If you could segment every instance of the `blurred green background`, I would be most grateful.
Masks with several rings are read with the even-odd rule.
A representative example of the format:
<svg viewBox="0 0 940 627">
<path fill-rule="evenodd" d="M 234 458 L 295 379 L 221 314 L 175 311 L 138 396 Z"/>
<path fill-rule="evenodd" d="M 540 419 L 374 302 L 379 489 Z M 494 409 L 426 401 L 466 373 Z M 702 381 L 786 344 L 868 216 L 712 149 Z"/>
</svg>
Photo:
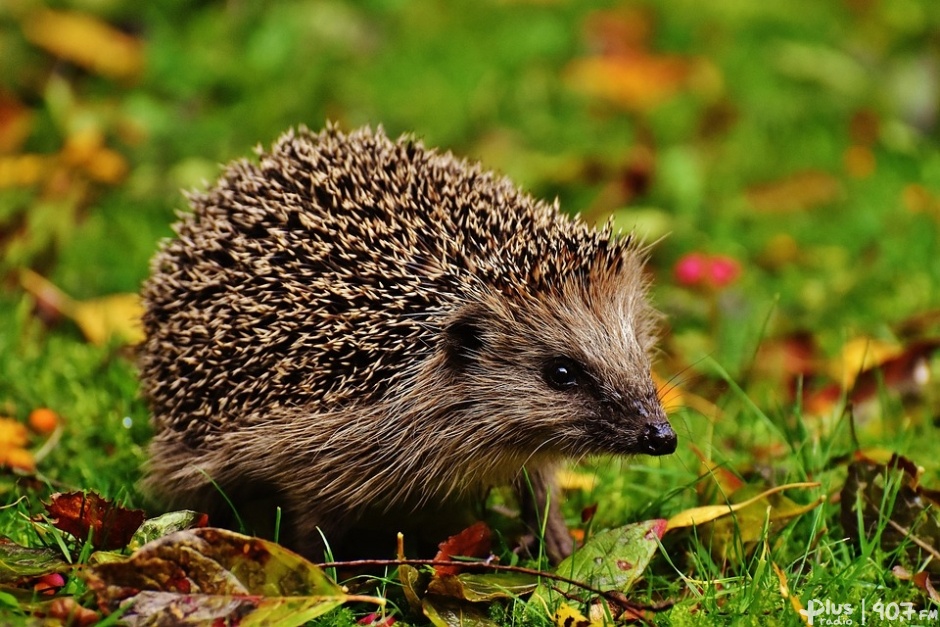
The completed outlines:
<svg viewBox="0 0 940 627">
<path fill-rule="evenodd" d="M 724 389 L 701 364 L 716 362 L 751 392 L 759 405 L 779 409 L 792 402 L 798 380 L 811 389 L 839 382 L 837 362 L 850 340 L 885 343 L 896 351 L 937 333 L 940 305 L 940 150 L 937 121 L 940 97 L 940 5 L 932 0 L 715 1 L 709 2 L 432 1 L 132 2 L 121 0 L 5 0 L 0 6 L 0 363 L 0 411 L 23 418 L 33 406 L 53 405 L 70 420 L 75 439 L 83 426 L 123 435 L 131 418 L 131 435 L 100 436 L 135 469 L 142 444 L 147 440 L 146 410 L 136 397 L 131 361 L 119 355 L 114 342 L 99 348 L 84 343 L 88 331 L 69 309 L 46 301 L 24 270 L 28 268 L 78 300 L 137 291 L 160 238 L 186 203 L 181 190 L 197 189 L 215 180 L 223 163 L 247 155 L 292 125 L 382 125 L 391 136 L 412 131 L 427 144 L 483 161 L 539 197 L 558 197 L 564 210 L 638 232 L 655 243 L 649 271 L 655 276 L 654 300 L 669 316 L 660 372 L 713 402 Z M 676 263 L 691 253 L 728 261 L 736 273 L 729 285 L 693 284 L 675 274 Z M 58 475 L 80 483 L 130 487 L 125 477 L 102 478 L 90 469 L 70 470 L 69 461 L 88 441 L 52 453 Z M 932 396 L 920 412 L 930 419 L 938 402 Z M 759 345 L 775 348 L 765 360 Z"/>
<path fill-rule="evenodd" d="M 212 184 L 223 164 L 269 144 L 289 126 L 382 125 L 392 137 L 406 132 L 508 175 L 537 197 L 558 198 L 564 210 L 639 233 L 654 244 L 650 262 L 654 301 L 668 316 L 657 369 L 681 441 L 677 454 L 666 459 L 602 462 L 588 469 L 590 489 L 571 489 L 565 506 L 569 524 L 577 526 L 581 509 L 600 502 L 595 529 L 676 513 L 716 496 L 708 470 L 718 467 L 753 487 L 812 478 L 824 485 L 793 498 L 805 504 L 822 495 L 825 504 L 775 537 L 772 557 L 789 571 L 801 594 L 853 601 L 891 588 L 899 599 L 921 598 L 911 584 L 900 584 L 875 556 L 851 552 L 838 516 L 846 462 L 858 446 L 905 453 L 928 469 L 924 485 L 936 486 L 940 310 L 940 4 L 936 0 L 618 1 L 589 3 L 557 0 L 405 1 L 258 1 L 0 0 L 0 466 L 15 465 L 6 454 L 19 451 L 25 476 L 0 472 L 0 534 L 34 547 L 44 542 L 27 519 L 42 511 L 39 499 L 56 490 L 93 489 L 125 503 L 144 504 L 135 484 L 151 432 L 137 388 L 126 324 L 137 311 L 134 297 L 158 244 L 187 203 L 182 192 Z M 723 583 L 708 588 L 705 609 L 766 618 L 791 611 L 762 556 L 752 564 L 744 549 L 729 563 L 693 543 L 663 554 L 683 561 L 661 586 L 651 575 L 650 598 L 676 597 L 692 590 L 685 575 Z M 3 430 L 48 406 L 62 419 L 51 436 L 34 428 L 19 445 L 3 441 Z M 698 625 L 698 602 L 689 596 L 683 610 Z M 745 530 L 761 535 L 763 513 Z"/>
</svg>

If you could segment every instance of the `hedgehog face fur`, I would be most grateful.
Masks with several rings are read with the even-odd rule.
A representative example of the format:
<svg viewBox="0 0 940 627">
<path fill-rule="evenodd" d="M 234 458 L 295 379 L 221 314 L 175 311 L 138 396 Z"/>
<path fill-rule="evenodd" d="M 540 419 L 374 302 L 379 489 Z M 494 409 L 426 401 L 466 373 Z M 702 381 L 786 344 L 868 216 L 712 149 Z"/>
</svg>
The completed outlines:
<svg viewBox="0 0 940 627">
<path fill-rule="evenodd" d="M 662 455 L 675 450 L 676 438 L 657 399 L 646 357 L 654 344 L 657 315 L 646 302 L 641 253 L 629 238 L 617 239 L 607 230 L 595 231 L 518 191 L 512 184 L 450 155 L 430 151 L 408 137 L 395 142 L 366 128 L 346 136 L 331 126 L 319 134 L 287 132 L 257 166 L 242 160 L 229 167 L 214 189 L 190 197 L 194 211 L 176 226 L 178 237 L 161 247 L 144 288 L 146 341 L 140 355 L 141 379 L 156 429 L 146 487 L 169 504 L 224 511 L 215 480 L 238 505 L 271 494 L 288 515 L 293 546 L 313 556 L 319 545 L 318 526 L 335 547 L 344 532 L 376 514 L 390 529 L 480 495 L 493 485 L 519 481 L 524 465 L 537 483 L 529 495 L 522 491 L 523 509 L 541 513 L 544 503 L 524 503 L 534 493 L 536 502 L 551 493 L 550 470 L 561 458 L 597 453 Z M 571 549 L 557 509 L 551 508 L 547 543 L 555 560 Z"/>
</svg>

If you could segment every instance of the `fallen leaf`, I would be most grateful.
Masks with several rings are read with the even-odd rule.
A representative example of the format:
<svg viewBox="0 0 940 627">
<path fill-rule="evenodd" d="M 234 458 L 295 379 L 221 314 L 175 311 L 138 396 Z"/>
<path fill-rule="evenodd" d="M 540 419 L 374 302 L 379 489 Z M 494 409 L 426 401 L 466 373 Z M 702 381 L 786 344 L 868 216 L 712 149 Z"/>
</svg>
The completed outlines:
<svg viewBox="0 0 940 627">
<path fill-rule="evenodd" d="M 773 487 L 743 501 L 737 503 L 722 505 L 709 505 L 692 508 L 683 511 L 670 518 L 666 524 L 669 530 L 703 524 L 732 514 L 765 500 L 772 495 L 788 489 L 819 487 L 820 483 L 810 482 L 799 482 Z M 811 510 L 823 502 L 825 498 L 821 497 L 815 501 L 804 506 L 800 506 L 800 510 L 795 515 Z"/>
<path fill-rule="evenodd" d="M 589 57 L 571 61 L 565 70 L 565 80 L 572 89 L 594 98 L 601 99 L 630 111 L 647 111 L 667 101 L 682 88 L 689 73 L 689 62 L 684 58 L 668 55 L 660 56 L 634 51 L 622 55 Z"/>
<path fill-rule="evenodd" d="M 429 582 L 427 593 L 434 594 L 471 602 L 484 602 L 504 598 L 512 598 L 532 592 L 538 585 L 537 577 L 524 573 L 504 572 L 483 574 L 467 573 L 435 577 Z"/>
<path fill-rule="evenodd" d="M 777 181 L 750 186 L 745 193 L 746 199 L 755 210 L 766 213 L 786 213 L 810 209 L 833 203 L 842 196 L 843 188 L 839 180 L 830 174 L 821 171 L 809 170 L 797 173 Z"/>
<path fill-rule="evenodd" d="M 103 345 L 115 338 L 128 345 L 135 345 L 143 341 L 144 335 L 141 321 L 144 309 L 138 294 L 131 293 L 111 295 L 83 301 L 76 301 L 72 313 L 73 318 L 88 340 L 95 344 Z"/>
<path fill-rule="evenodd" d="M 477 522 L 439 544 L 439 550 L 434 559 L 436 561 L 448 561 L 457 556 L 468 557 L 486 557 L 490 552 L 492 540 L 492 532 L 484 522 Z M 459 564 L 452 566 L 435 566 L 435 572 L 438 576 L 455 575 L 461 571 Z"/>
<path fill-rule="evenodd" d="M 70 627 L 88 627 L 98 624 L 101 620 L 101 615 L 97 612 L 83 607 L 79 605 L 75 598 L 69 597 L 53 599 L 49 604 L 42 609 L 37 608 L 35 614 L 39 615 L 43 614 L 49 618 L 58 619 L 61 623 Z"/>
<path fill-rule="evenodd" d="M 0 154 L 17 152 L 32 132 L 34 113 L 11 94 L 0 91 Z"/>
<path fill-rule="evenodd" d="M 925 571 L 922 571 L 913 575 L 912 580 L 918 588 L 922 589 L 933 603 L 940 604 L 940 595 L 933 583 L 929 574 Z"/>
<path fill-rule="evenodd" d="M 914 394 L 922 391 L 928 382 L 930 371 L 927 363 L 930 356 L 940 348 L 940 338 L 913 343 L 901 352 L 885 358 L 876 365 L 865 370 L 854 380 L 849 399 L 857 406 L 876 400 L 881 387 L 899 394 Z"/>
<path fill-rule="evenodd" d="M 47 319 L 54 319 L 62 315 L 74 320 L 89 341 L 98 345 L 103 345 L 115 339 L 131 345 L 141 342 L 144 337 L 142 326 L 143 306 L 138 295 L 133 293 L 117 294 L 81 301 L 71 298 L 48 280 L 27 268 L 22 270 L 20 277 L 21 286 L 36 300 L 37 307 Z"/>
<path fill-rule="evenodd" d="M 19 545 L 6 538 L 0 538 L 0 583 L 14 583 L 53 573 L 60 573 L 68 571 L 73 567 L 65 561 L 60 551 L 49 548 L 32 548 Z"/>
<path fill-rule="evenodd" d="M 73 167 L 81 169 L 92 179 L 104 183 L 115 184 L 121 181 L 127 172 L 128 168 L 126 161 L 121 154 L 106 147 L 104 134 L 99 127 L 90 125 L 72 133 L 68 136 L 60 154 L 63 162 Z"/>
<path fill-rule="evenodd" d="M 832 361 L 828 369 L 830 377 L 841 383 L 844 389 L 850 389 L 859 375 L 865 371 L 884 363 L 900 354 L 902 350 L 899 345 L 864 337 L 859 337 L 846 342 L 837 358 Z"/>
<path fill-rule="evenodd" d="M 553 621 L 556 627 L 590 627 L 592 624 L 590 620 L 582 614 L 575 608 L 566 603 L 561 603 L 556 610 L 553 616 Z"/>
<path fill-rule="evenodd" d="M 204 513 L 188 510 L 180 510 L 161 515 L 144 521 L 137 530 L 127 545 L 130 549 L 135 550 L 150 542 L 179 531 L 196 528 L 205 528 L 208 524 L 208 516 Z"/>
<path fill-rule="evenodd" d="M 841 522 L 847 537 L 860 544 L 863 537 L 868 541 L 877 538 L 884 550 L 889 552 L 901 547 L 913 563 L 920 563 L 922 551 L 934 557 L 927 562 L 927 570 L 933 573 L 940 572 L 940 514 L 940 491 L 928 489 L 919 484 L 921 469 L 909 459 L 895 454 L 886 465 L 856 454 L 856 459 L 849 465 L 847 477 L 840 494 Z"/>
<path fill-rule="evenodd" d="M 428 576 L 413 566 L 408 564 L 401 564 L 398 568 L 398 575 L 404 594 L 409 605 L 413 611 L 418 612 L 422 610 L 422 598 L 425 594 L 426 590 L 426 583 Z"/>
<path fill-rule="evenodd" d="M 125 560 L 94 565 L 85 572 L 89 587 L 97 594 L 100 608 L 108 614 L 122 608 L 121 623 L 131 625 L 152 625 L 158 618 L 173 615 L 175 625 L 230 624 L 237 622 L 241 626 L 270 625 L 282 627 L 300 625 L 347 602 L 354 601 L 384 604 L 384 599 L 348 595 L 319 568 L 293 552 L 271 542 L 220 529 L 202 528 L 177 532 L 144 545 Z"/>
<path fill-rule="evenodd" d="M 54 526 L 68 533 L 80 541 L 86 541 L 91 534 L 91 543 L 97 548 L 106 550 L 126 547 L 146 517 L 143 510 L 133 510 L 121 507 L 93 492 L 53 493 L 50 503 L 44 505 L 52 520 Z"/>
<path fill-rule="evenodd" d="M 28 431 L 25 425 L 18 421 L 11 418 L 0 418 L 0 448 L 5 447 L 19 448 L 25 446 L 28 440 Z"/>
<path fill-rule="evenodd" d="M 800 504 L 777 492 L 765 491 L 759 495 L 725 507 L 735 507 L 734 512 L 727 511 L 727 515 L 719 516 L 706 523 L 696 522 L 698 536 L 716 559 L 723 561 L 737 561 L 744 555 L 738 548 L 743 547 L 748 551 L 765 536 L 765 526 L 769 533 L 776 533 L 792 519 L 814 509 L 825 501 L 826 496 L 822 496 L 807 504 Z M 735 498 L 740 499 L 746 497 L 757 490 L 752 486 L 746 486 L 735 493 Z M 736 506 L 746 503 L 742 508 Z"/>
<path fill-rule="evenodd" d="M 667 529 L 667 520 L 655 519 L 604 531 L 595 535 L 582 547 L 560 563 L 555 570 L 557 574 L 586 584 L 603 591 L 616 591 L 626 594 L 635 582 L 642 576 L 659 545 L 659 541 Z M 527 603 L 539 606 L 544 610 L 554 607 L 563 598 L 577 598 L 585 594 L 585 590 L 567 583 L 542 581 Z"/>
<path fill-rule="evenodd" d="M 19 155 L 0 157 L 0 188 L 25 187 L 30 187 L 37 184 L 53 171 L 55 164 L 55 159 L 47 156 L 34 154 Z"/>
<path fill-rule="evenodd" d="M 422 612 L 434 627 L 498 627 L 497 623 L 490 619 L 487 612 L 482 608 L 469 603 L 464 603 L 443 597 L 425 597 L 422 601 Z"/>
<path fill-rule="evenodd" d="M 570 492 L 575 491 L 580 491 L 589 492 L 593 490 L 597 482 L 597 478 L 596 474 L 583 472 L 578 472 L 569 468 L 561 468 L 555 474 L 555 482 L 557 487 L 561 490 Z"/>
<path fill-rule="evenodd" d="M 0 466 L 30 472 L 35 471 L 35 460 L 31 452 L 25 448 L 28 441 L 28 431 L 25 425 L 14 419 L 0 417 Z"/>
<path fill-rule="evenodd" d="M 113 78 L 130 79 L 139 75 L 143 65 L 143 46 L 139 40 L 118 30 L 98 19 L 84 13 L 47 10 L 37 10 L 27 17 L 23 24 L 23 31 L 29 41 L 55 55 L 91 71 Z"/>
</svg>

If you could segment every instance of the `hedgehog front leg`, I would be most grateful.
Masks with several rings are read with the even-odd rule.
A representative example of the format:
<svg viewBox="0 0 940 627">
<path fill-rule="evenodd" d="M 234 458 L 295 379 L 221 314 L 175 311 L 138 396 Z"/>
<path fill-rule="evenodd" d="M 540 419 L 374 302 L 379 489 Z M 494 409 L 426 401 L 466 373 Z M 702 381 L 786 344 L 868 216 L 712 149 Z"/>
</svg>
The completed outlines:
<svg viewBox="0 0 940 627">
<path fill-rule="evenodd" d="M 553 478 L 555 467 L 529 470 L 518 479 L 514 486 L 519 499 L 523 521 L 536 532 L 541 531 L 544 522 L 543 548 L 552 563 L 557 564 L 572 553 L 573 541 L 558 505 L 559 497 Z"/>
</svg>

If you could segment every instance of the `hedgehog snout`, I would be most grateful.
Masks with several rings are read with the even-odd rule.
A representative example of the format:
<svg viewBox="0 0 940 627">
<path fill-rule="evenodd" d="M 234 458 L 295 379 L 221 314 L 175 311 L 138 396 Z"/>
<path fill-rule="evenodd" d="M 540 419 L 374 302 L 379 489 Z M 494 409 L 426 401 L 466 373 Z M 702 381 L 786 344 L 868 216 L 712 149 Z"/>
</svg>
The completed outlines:
<svg viewBox="0 0 940 627">
<path fill-rule="evenodd" d="M 667 455 L 672 453 L 676 450 L 677 444 L 677 435 L 667 420 L 648 422 L 643 429 L 640 438 L 640 446 L 643 453 L 655 456 Z"/>
<path fill-rule="evenodd" d="M 677 435 L 669 423 L 664 411 L 655 394 L 651 394 L 645 401 L 636 402 L 634 409 L 636 414 L 643 422 L 639 429 L 638 448 L 640 453 L 656 456 L 672 454 L 677 448 Z"/>
</svg>

